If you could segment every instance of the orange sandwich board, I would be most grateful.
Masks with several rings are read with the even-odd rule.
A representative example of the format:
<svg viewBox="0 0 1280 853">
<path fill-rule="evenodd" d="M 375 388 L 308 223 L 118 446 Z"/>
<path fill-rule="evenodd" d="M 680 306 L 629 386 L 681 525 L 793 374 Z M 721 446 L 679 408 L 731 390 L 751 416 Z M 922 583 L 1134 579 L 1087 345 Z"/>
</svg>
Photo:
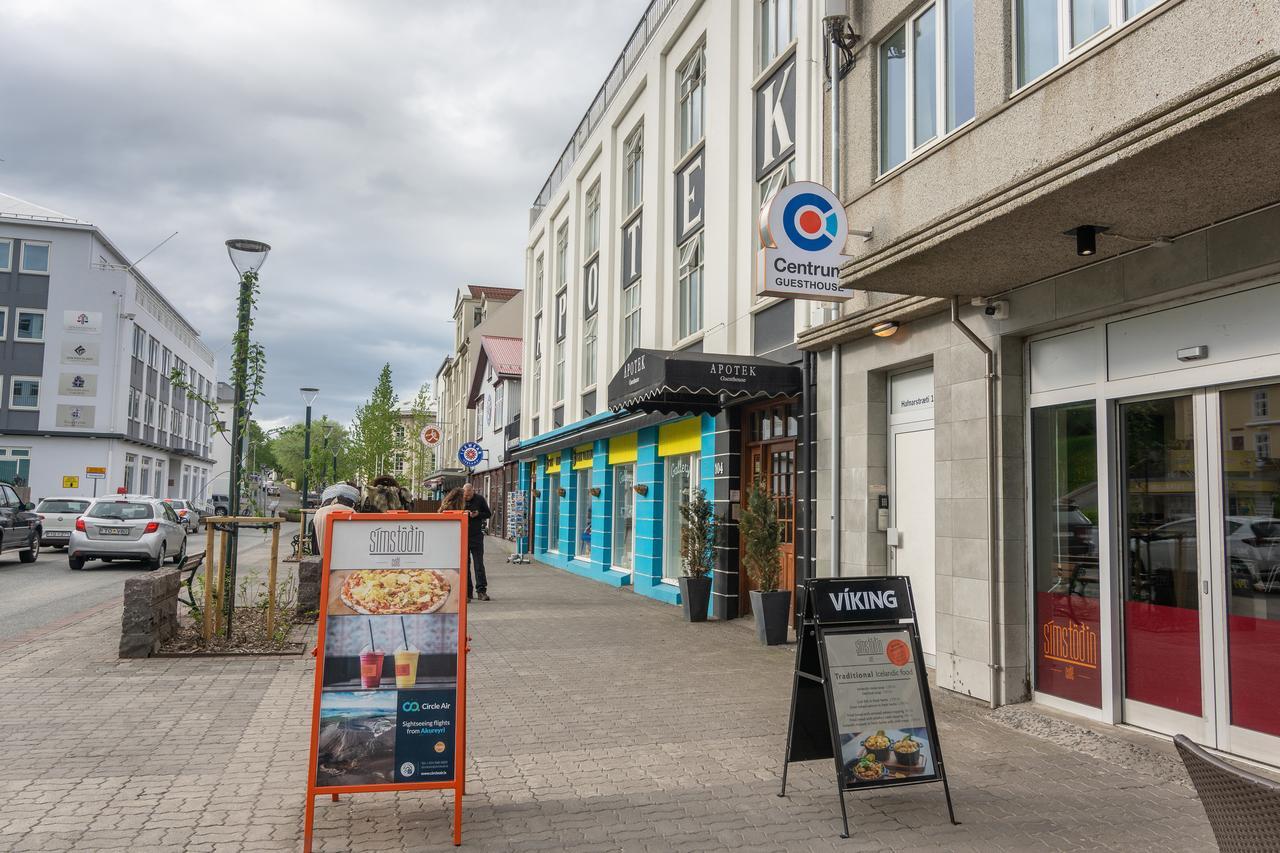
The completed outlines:
<svg viewBox="0 0 1280 853">
<path fill-rule="evenodd" d="M 427 790 L 454 790 L 453 844 L 461 844 L 461 813 L 465 781 L 465 698 L 467 558 L 467 516 L 458 512 L 423 514 L 391 512 L 372 514 L 333 513 L 325 521 L 325 526 L 308 783 L 304 823 L 304 853 L 311 853 L 316 796 L 346 793 Z"/>
</svg>

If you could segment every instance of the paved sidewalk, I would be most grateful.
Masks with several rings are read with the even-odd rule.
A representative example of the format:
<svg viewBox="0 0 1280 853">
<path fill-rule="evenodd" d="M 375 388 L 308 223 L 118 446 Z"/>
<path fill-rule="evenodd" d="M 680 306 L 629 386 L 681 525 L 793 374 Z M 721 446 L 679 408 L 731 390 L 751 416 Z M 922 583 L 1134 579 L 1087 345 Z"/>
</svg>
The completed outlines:
<svg viewBox="0 0 1280 853">
<path fill-rule="evenodd" d="M 1214 849 L 1202 809 L 1173 763 L 1142 751 L 1100 749 L 1094 758 L 1007 727 L 976 703 L 940 694 L 937 707 L 961 827 L 949 826 L 940 785 L 920 786 L 849 798 L 853 838 L 842 842 L 829 762 L 793 765 L 789 798 L 776 797 L 794 649 L 758 647 L 749 631 L 734 624 L 685 625 L 678 610 L 541 565 L 506 566 L 495 545 L 490 568 L 492 601 L 473 606 L 468 684 L 470 771 L 464 807 L 464 848 L 477 850 L 632 851 L 1108 850 L 1201 851 Z M 112 608 L 8 650 L 0 661 L 0 737 L 6 752 L 0 771 L 0 850 L 266 851 L 299 849 L 313 678 L 311 659 L 116 660 L 120 609 Z M 405 793 L 317 799 L 317 850 L 330 851 L 449 850 L 451 808 L 444 794 Z"/>
</svg>

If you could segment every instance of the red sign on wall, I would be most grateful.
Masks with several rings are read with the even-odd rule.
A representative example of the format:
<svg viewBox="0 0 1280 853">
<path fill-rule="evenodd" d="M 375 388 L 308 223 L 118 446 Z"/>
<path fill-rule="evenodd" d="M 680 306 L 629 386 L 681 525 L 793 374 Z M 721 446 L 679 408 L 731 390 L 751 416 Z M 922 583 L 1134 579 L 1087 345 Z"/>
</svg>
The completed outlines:
<svg viewBox="0 0 1280 853">
<path fill-rule="evenodd" d="M 1037 690 L 1075 702 L 1100 707 L 1102 694 L 1100 616 L 1098 599 L 1081 595 L 1041 592 L 1036 595 L 1036 625 L 1034 636 Z"/>
</svg>

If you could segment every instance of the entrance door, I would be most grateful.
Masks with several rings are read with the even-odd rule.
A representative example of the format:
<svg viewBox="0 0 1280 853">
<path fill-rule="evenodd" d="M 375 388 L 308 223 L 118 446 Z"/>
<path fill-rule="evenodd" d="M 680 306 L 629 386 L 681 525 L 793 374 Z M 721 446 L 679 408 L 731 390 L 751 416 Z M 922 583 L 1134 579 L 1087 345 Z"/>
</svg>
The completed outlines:
<svg viewBox="0 0 1280 853">
<path fill-rule="evenodd" d="M 934 666 L 936 657 L 935 559 L 935 477 L 934 432 L 931 422 L 923 428 L 893 432 L 893 450 L 890 510 L 896 541 L 890 541 L 890 572 L 910 578 L 920 632 L 921 645 L 928 666 Z"/>
<path fill-rule="evenodd" d="M 741 496 L 742 507 L 746 507 L 751 489 L 755 482 L 763 483 L 774 504 L 781 530 L 779 589 L 794 593 L 796 581 L 795 539 L 797 461 L 797 434 L 796 403 L 792 401 L 773 402 L 747 409 L 743 416 L 744 441 Z M 744 568 L 739 579 L 739 611 L 743 616 L 751 612 L 749 591 L 754 588 Z"/>
</svg>

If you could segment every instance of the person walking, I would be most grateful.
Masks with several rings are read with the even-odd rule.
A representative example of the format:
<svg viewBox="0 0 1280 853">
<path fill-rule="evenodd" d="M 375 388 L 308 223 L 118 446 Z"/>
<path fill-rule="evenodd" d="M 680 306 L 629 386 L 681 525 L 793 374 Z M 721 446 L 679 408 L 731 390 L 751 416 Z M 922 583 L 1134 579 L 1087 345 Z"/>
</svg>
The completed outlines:
<svg viewBox="0 0 1280 853">
<path fill-rule="evenodd" d="M 484 525 L 493 515 L 484 497 L 475 492 L 474 486 L 468 481 L 462 488 L 463 510 L 469 515 L 468 532 L 468 551 L 470 570 L 468 576 L 468 599 L 472 599 L 473 581 L 474 574 L 474 596 L 482 601 L 489 601 L 490 597 L 487 593 L 487 581 L 484 560 Z"/>
</svg>

